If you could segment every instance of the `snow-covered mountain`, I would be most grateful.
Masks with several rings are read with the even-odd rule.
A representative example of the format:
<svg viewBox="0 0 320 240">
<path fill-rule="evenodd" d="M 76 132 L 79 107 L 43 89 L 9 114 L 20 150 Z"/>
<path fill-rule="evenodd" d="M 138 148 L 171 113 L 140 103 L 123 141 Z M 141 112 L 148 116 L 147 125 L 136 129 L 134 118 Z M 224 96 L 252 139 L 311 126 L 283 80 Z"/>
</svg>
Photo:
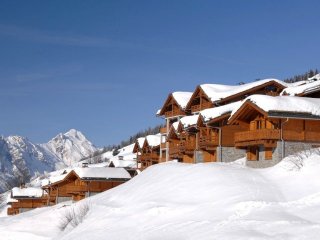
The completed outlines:
<svg viewBox="0 0 320 240">
<path fill-rule="evenodd" d="M 99 150 L 90 142 L 86 138 L 81 132 L 74 129 L 70 129 L 67 133 L 62 134 L 62 133 L 59 134 L 47 143 L 41 145 L 45 150 L 55 155 L 59 159 L 63 161 L 65 165 L 69 166 L 79 161 L 80 159 L 88 156 L 97 150 Z"/>
<path fill-rule="evenodd" d="M 22 182 L 26 182 L 32 177 L 47 172 L 53 171 L 60 168 L 68 166 L 93 153 L 97 148 L 79 131 L 72 129 L 65 134 L 60 133 L 46 144 L 33 144 L 28 138 L 19 136 L 0 137 L 0 193 Z"/>
</svg>

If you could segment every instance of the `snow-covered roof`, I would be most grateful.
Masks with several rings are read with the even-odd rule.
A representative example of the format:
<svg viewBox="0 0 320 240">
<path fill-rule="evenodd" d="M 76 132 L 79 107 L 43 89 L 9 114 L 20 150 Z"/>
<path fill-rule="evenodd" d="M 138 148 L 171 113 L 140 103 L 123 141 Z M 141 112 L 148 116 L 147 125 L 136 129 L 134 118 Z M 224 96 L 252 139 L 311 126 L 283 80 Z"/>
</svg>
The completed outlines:
<svg viewBox="0 0 320 240">
<path fill-rule="evenodd" d="M 114 164 L 115 168 L 136 168 L 137 166 L 137 161 L 135 160 L 124 160 L 114 159 L 110 161 Z M 135 157 L 136 159 L 136 155 L 135 153 Z M 133 158 L 134 157 L 130 158 L 133 159 Z"/>
<path fill-rule="evenodd" d="M 285 87 L 288 85 L 284 82 L 280 80 L 274 79 L 264 79 L 257 81 L 240 85 L 232 85 L 212 84 L 204 84 L 200 85 L 201 88 L 210 99 L 213 102 L 215 102 L 237 94 L 243 92 L 247 91 L 251 89 L 270 82 L 275 82 Z"/>
<path fill-rule="evenodd" d="M 54 174 L 47 178 L 42 180 L 41 182 L 41 186 L 46 186 L 50 184 L 54 184 L 59 182 L 63 180 L 71 170 L 72 169 L 63 169 L 65 170 L 56 171 Z"/>
<path fill-rule="evenodd" d="M 82 179 L 94 178 L 103 179 L 130 179 L 131 177 L 129 173 L 123 168 L 115 168 L 107 167 L 103 168 L 99 167 L 97 168 L 75 168 L 73 171 Z"/>
<path fill-rule="evenodd" d="M 196 124 L 198 120 L 199 116 L 198 113 L 197 115 L 186 116 L 181 118 L 180 121 L 181 125 L 182 123 L 183 128 L 186 128 Z"/>
<path fill-rule="evenodd" d="M 193 93 L 191 92 L 173 92 L 172 95 L 175 100 L 179 106 L 183 109 L 185 109 L 185 108 L 191 97 Z"/>
<path fill-rule="evenodd" d="M 142 148 L 145 141 L 145 137 L 141 137 L 137 139 L 137 141 L 139 148 Z"/>
<path fill-rule="evenodd" d="M 155 147 L 160 145 L 161 141 L 161 135 L 149 135 L 145 137 L 146 141 L 150 147 Z"/>
<path fill-rule="evenodd" d="M 179 121 L 177 121 L 173 123 L 172 126 L 176 132 L 177 130 L 179 125 Z"/>
<path fill-rule="evenodd" d="M 245 102 L 250 101 L 264 111 L 270 114 L 271 113 L 296 113 L 320 117 L 320 99 L 314 98 L 297 97 L 289 96 L 277 96 L 257 95 L 253 95 L 248 97 L 239 105 L 232 112 L 230 118 L 238 111 Z"/>
<path fill-rule="evenodd" d="M 239 102 L 236 102 L 213 108 L 206 109 L 201 111 L 200 114 L 203 118 L 205 122 L 210 121 L 210 120 L 221 116 L 228 113 L 231 113 L 233 109 L 240 105 L 241 103 L 241 101 L 237 101 Z"/>
<path fill-rule="evenodd" d="M 320 80 L 315 80 L 317 81 L 310 81 L 302 85 L 295 86 L 291 86 L 284 89 L 281 93 L 281 95 L 288 95 L 292 96 L 299 95 L 305 95 L 310 94 L 314 92 L 320 91 Z"/>
<path fill-rule="evenodd" d="M 8 194 L 7 197 L 7 201 L 5 202 L 10 203 L 17 202 L 19 201 L 11 197 L 11 194 Z"/>
<path fill-rule="evenodd" d="M 43 190 L 40 188 L 29 187 L 25 188 L 14 187 L 11 191 L 11 197 L 14 198 L 38 198 L 43 196 Z"/>
<path fill-rule="evenodd" d="M 167 103 L 171 97 L 172 97 L 179 106 L 180 108 L 184 110 L 186 107 L 193 93 L 191 92 L 185 92 L 177 91 L 179 92 L 174 92 L 169 95 L 163 107 L 157 111 L 156 115 L 160 115 L 161 112 L 163 108 Z"/>
</svg>

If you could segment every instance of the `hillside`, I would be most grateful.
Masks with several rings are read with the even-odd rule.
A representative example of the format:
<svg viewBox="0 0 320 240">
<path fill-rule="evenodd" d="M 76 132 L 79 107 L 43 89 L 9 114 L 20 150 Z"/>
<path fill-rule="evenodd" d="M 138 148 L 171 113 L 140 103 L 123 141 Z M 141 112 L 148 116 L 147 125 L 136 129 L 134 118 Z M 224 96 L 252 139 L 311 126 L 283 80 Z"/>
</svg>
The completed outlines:
<svg viewBox="0 0 320 240">
<path fill-rule="evenodd" d="M 12 217 L 0 218 L 0 229 L 1 239 L 90 239 L 175 239 L 317 239 L 320 233 L 320 179 L 318 174 L 320 170 L 320 159 L 319 150 L 285 158 L 282 162 L 273 167 L 264 169 L 252 169 L 244 166 L 242 160 L 232 163 L 183 164 L 179 163 L 168 163 L 152 166 L 130 181 L 112 190 L 99 194 L 92 198 L 81 201 L 72 207 L 63 207 L 59 205 L 53 207 L 38 209 Z M 63 232 L 59 228 L 66 213 L 73 209 L 77 213 L 81 212 L 87 204 L 89 209 L 82 222 L 76 227 L 69 225 Z"/>
<path fill-rule="evenodd" d="M 79 131 L 73 129 L 63 134 L 61 133 L 47 143 L 43 144 L 35 144 L 26 137 L 16 136 L 0 137 L 0 193 L 23 182 L 28 182 L 32 177 L 37 176 L 45 172 L 50 172 L 56 169 L 62 168 L 79 161 L 82 158 L 89 155 L 98 149 Z"/>
</svg>

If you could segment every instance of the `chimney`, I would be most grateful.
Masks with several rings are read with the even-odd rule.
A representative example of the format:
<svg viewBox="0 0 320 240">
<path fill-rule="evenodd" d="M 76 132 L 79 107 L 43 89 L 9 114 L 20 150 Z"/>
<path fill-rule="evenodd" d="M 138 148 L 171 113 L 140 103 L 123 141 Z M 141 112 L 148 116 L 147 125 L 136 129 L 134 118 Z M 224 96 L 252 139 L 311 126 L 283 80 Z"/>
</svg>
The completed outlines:
<svg viewBox="0 0 320 240">
<path fill-rule="evenodd" d="M 83 162 L 82 164 L 82 168 L 87 168 L 88 166 L 88 162 Z"/>
</svg>

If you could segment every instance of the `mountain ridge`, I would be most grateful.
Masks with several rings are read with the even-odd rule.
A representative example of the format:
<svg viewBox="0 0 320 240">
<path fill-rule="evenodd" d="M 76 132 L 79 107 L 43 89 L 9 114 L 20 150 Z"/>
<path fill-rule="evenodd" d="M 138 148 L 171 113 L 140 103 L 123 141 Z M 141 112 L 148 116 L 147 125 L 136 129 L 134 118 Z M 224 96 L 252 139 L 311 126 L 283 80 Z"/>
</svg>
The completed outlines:
<svg viewBox="0 0 320 240">
<path fill-rule="evenodd" d="M 91 154 L 98 149 L 79 131 L 71 128 L 67 133 L 60 133 L 46 143 L 38 144 L 34 143 L 26 137 L 15 135 L 6 137 L 2 136 L 0 138 L 0 193 L 23 182 L 29 181 L 32 177 L 74 164 L 82 158 Z"/>
</svg>

